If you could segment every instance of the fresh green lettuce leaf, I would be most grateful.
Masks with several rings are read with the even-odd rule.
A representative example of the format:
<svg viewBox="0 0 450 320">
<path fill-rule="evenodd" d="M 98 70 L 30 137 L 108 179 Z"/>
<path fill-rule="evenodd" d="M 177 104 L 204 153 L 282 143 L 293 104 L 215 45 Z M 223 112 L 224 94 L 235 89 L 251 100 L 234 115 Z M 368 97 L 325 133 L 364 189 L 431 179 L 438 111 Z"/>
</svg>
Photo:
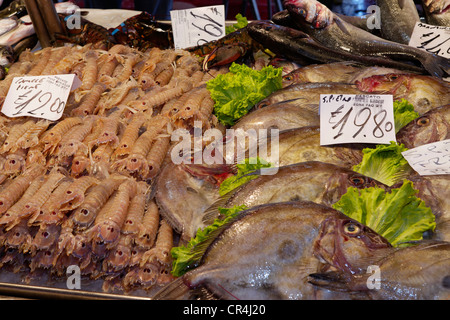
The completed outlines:
<svg viewBox="0 0 450 320">
<path fill-rule="evenodd" d="M 212 224 L 202 229 L 199 228 L 195 237 L 190 240 L 186 245 L 171 248 L 171 254 L 173 259 L 172 270 L 172 274 L 177 277 L 181 276 L 190 269 L 195 268 L 198 264 L 206 248 L 206 244 L 213 233 L 221 227 L 225 225 L 238 215 L 242 211 L 248 208 L 244 205 L 228 208 L 218 208 L 221 218 L 219 219 L 215 219 Z"/>
<path fill-rule="evenodd" d="M 400 152 L 408 150 L 403 144 L 399 144 L 393 141 L 388 145 L 378 145 L 374 148 L 367 148 L 363 149 L 363 157 L 361 162 L 353 167 L 352 170 L 372 178 L 389 186 L 401 181 L 409 175 L 412 170 L 407 161 Z"/>
<path fill-rule="evenodd" d="M 424 231 L 434 230 L 436 225 L 435 221 L 435 217 L 430 208 L 426 206 L 422 200 L 415 195 L 419 192 L 414 189 L 412 182 L 408 180 L 404 180 L 401 187 L 395 188 L 388 192 L 381 188 L 375 187 L 360 189 L 350 187 L 340 200 L 333 205 L 333 208 L 358 221 L 372 229 L 384 237 L 394 246 L 403 246 L 408 245 L 406 242 L 422 240 Z"/>
<path fill-rule="evenodd" d="M 282 83 L 282 68 L 276 68 L 268 66 L 259 71 L 253 69 L 245 65 L 237 64 L 233 62 L 228 73 L 219 75 L 215 78 L 207 82 L 207 87 L 215 104 L 214 109 L 214 113 L 219 121 L 225 125 L 232 125 L 249 111 L 253 106 L 276 90 L 281 89 Z"/>
<path fill-rule="evenodd" d="M 406 100 L 404 99 L 400 99 L 402 100 L 395 100 L 393 103 L 394 116 L 394 120 L 395 124 L 394 123 L 396 133 L 403 127 L 411 121 L 419 117 L 419 113 L 418 113 L 414 110 L 414 106 Z"/>
<path fill-rule="evenodd" d="M 234 24 L 229 26 L 227 26 L 225 27 L 226 35 L 233 32 L 245 27 L 246 26 L 248 25 L 248 19 L 239 13 L 235 16 L 237 23 Z"/>
<path fill-rule="evenodd" d="M 236 175 L 226 178 L 220 185 L 219 190 L 220 197 L 244 184 L 249 181 L 258 177 L 258 175 L 249 175 L 247 174 L 252 173 L 262 168 L 268 168 L 272 165 L 261 158 L 257 157 L 253 158 L 245 159 L 243 163 L 236 165 L 238 171 Z"/>
</svg>

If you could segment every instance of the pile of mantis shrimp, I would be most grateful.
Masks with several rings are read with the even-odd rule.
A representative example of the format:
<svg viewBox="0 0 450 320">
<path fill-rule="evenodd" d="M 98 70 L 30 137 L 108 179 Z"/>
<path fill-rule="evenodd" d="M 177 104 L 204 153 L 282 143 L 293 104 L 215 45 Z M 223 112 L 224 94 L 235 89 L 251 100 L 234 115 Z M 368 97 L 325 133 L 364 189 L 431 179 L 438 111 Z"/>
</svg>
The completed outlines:
<svg viewBox="0 0 450 320">
<path fill-rule="evenodd" d="M 205 72 L 198 57 L 184 50 L 152 48 L 144 52 L 122 45 L 115 45 L 106 51 L 89 44 L 85 46 L 70 45 L 54 48 L 45 48 L 36 52 L 24 51 L 0 85 L 0 104 L 4 101 L 14 77 L 23 76 L 74 74 L 81 80 L 80 86 L 71 92 L 61 118 L 56 121 L 27 117 L 8 118 L 2 114 L 0 118 L 0 269 L 25 275 L 31 280 L 34 274 L 45 272 L 53 277 L 65 277 L 68 266 L 75 265 L 79 267 L 82 275 L 90 279 L 103 279 L 103 291 L 121 290 L 146 289 L 166 283 L 172 279 L 170 251 L 174 244 L 174 231 L 161 215 L 152 195 L 152 185 L 165 161 L 169 161 L 169 151 L 173 144 L 169 136 L 174 129 L 182 128 L 191 129 L 194 121 L 202 121 L 204 128 L 221 128 L 212 112 L 214 104 L 206 87 L 206 81 L 218 74 L 228 72 L 226 67 L 211 69 Z"/>
</svg>

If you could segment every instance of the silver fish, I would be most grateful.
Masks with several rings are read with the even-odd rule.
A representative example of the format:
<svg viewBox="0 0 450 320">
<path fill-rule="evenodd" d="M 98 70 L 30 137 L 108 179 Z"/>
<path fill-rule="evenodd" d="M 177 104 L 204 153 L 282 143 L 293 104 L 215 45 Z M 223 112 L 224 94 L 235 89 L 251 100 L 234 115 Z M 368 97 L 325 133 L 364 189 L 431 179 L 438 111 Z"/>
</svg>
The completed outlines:
<svg viewBox="0 0 450 320">
<path fill-rule="evenodd" d="M 421 64 L 425 70 L 434 76 L 442 77 L 446 74 L 450 74 L 450 62 L 446 58 L 431 54 L 423 50 L 406 45 L 383 39 L 343 21 L 324 5 L 315 0 L 287 0 L 285 5 L 289 12 L 293 17 L 298 27 L 315 39 L 330 48 L 363 55 L 391 57 L 396 59 L 400 56 L 404 59 Z"/>
</svg>

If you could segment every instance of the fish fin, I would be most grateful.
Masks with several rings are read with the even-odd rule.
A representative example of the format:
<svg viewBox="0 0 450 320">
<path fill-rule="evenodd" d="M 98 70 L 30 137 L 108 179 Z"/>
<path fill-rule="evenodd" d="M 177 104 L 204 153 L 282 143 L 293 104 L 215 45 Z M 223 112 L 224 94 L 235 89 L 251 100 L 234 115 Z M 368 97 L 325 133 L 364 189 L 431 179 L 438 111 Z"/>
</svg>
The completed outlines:
<svg viewBox="0 0 450 320">
<path fill-rule="evenodd" d="M 405 0 L 399 0 L 397 1 L 399 6 L 402 11 L 405 6 Z"/>
<path fill-rule="evenodd" d="M 440 78 L 444 77 L 445 75 L 449 76 L 450 74 L 450 60 L 440 56 L 438 56 L 434 54 L 428 54 L 422 63 L 423 67 L 433 76 Z"/>
<path fill-rule="evenodd" d="M 336 24 L 339 28 L 340 29 L 346 34 L 347 34 L 347 35 L 352 37 L 352 35 L 347 28 L 345 22 L 339 18 L 337 17 L 336 16 L 334 20 Z"/>
<path fill-rule="evenodd" d="M 223 207 L 226 203 L 233 193 L 234 192 L 229 192 L 229 194 L 225 194 L 225 195 L 220 197 L 216 200 L 205 210 L 203 214 L 202 221 L 205 225 L 210 225 L 213 221 L 213 220 L 217 218 L 219 213 L 218 210 L 219 207 Z"/>
<path fill-rule="evenodd" d="M 152 298 L 152 300 L 184 300 L 187 293 L 189 292 L 190 288 L 184 283 L 184 279 L 183 277 L 179 277 L 169 283 L 157 292 L 156 293 Z"/>
<path fill-rule="evenodd" d="M 353 277 L 344 273 L 335 271 L 328 271 L 330 272 L 318 273 L 314 273 L 309 275 L 307 279 L 309 283 L 319 287 L 334 291 L 346 292 L 348 291 L 359 290 L 352 285 Z M 362 286 L 360 290 L 365 290 Z"/>
</svg>

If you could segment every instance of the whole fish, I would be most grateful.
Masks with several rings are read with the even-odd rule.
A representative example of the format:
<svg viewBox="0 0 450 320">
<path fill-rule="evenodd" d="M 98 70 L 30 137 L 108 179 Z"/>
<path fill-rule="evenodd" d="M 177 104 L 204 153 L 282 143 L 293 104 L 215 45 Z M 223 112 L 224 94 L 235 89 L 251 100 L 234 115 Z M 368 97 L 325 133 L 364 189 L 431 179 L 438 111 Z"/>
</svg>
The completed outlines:
<svg viewBox="0 0 450 320">
<path fill-rule="evenodd" d="M 364 188 L 374 186 L 386 188 L 382 183 L 348 169 L 333 164 L 315 161 L 309 161 L 285 166 L 278 168 L 278 173 L 271 175 L 261 175 L 238 188 L 232 191 L 225 203 L 225 207 L 232 207 L 236 205 L 245 205 L 249 207 L 261 204 L 288 201 L 311 201 L 330 206 L 340 199 L 342 195 L 346 192 L 348 187 Z"/>
<path fill-rule="evenodd" d="M 425 202 L 426 206 L 430 207 L 436 218 L 436 227 L 433 235 L 431 235 L 433 239 L 445 241 L 450 241 L 450 200 L 448 196 L 450 193 L 450 175 L 444 175 L 422 176 L 417 175 L 407 179 L 413 182 L 414 187 L 418 192 L 417 196 Z"/>
<path fill-rule="evenodd" d="M 450 26 L 450 0 L 422 0 L 423 9 L 427 23 L 433 25 L 448 27 Z"/>
<path fill-rule="evenodd" d="M 392 60 L 385 57 L 362 55 L 360 53 L 348 52 L 327 46 L 317 41 L 307 34 L 302 31 L 288 27 L 273 24 L 269 22 L 252 22 L 247 27 L 249 35 L 254 39 L 262 44 L 273 52 L 299 63 L 303 65 L 307 62 L 321 62 L 356 61 L 368 65 L 380 65 L 395 68 L 404 68 L 416 71 L 420 69 L 411 65 Z"/>
<path fill-rule="evenodd" d="M 431 76 L 412 74 L 399 74 L 395 73 L 393 74 L 377 75 L 365 78 L 355 83 L 358 89 L 371 93 L 386 94 L 392 94 L 395 99 L 406 99 L 411 103 L 419 114 L 423 114 L 434 108 L 450 103 L 450 84 L 443 80 Z"/>
<path fill-rule="evenodd" d="M 314 292 L 313 287 L 305 281 L 306 276 L 313 270 L 320 268 L 319 260 L 314 256 L 314 240 L 331 230 L 323 228 L 324 222 L 331 222 L 348 227 L 357 223 L 334 209 L 310 202 L 299 201 L 268 204 L 254 207 L 240 213 L 237 218 L 211 235 L 206 244 L 201 246 L 204 252 L 198 267 L 188 272 L 164 288 L 152 298 L 157 299 L 174 299 L 182 297 L 190 290 L 202 287 L 222 299 L 289 299 L 293 300 L 308 299 L 348 299 L 351 297 L 340 294 L 332 295 L 325 291 Z M 351 260 L 366 258 L 367 253 L 376 248 L 385 248 L 390 246 L 384 239 L 368 228 L 361 229 L 361 237 L 352 237 L 344 232 L 341 236 L 347 238 L 348 242 L 366 249 L 359 250 L 358 254 L 350 253 L 354 246 L 341 246 L 340 256 L 345 259 L 349 255 Z"/>
<path fill-rule="evenodd" d="M 364 274 L 351 275 L 347 273 L 339 272 L 317 273 L 309 275 L 309 282 L 319 287 L 334 290 L 367 294 L 371 299 L 378 300 L 450 300 L 450 242 L 425 241 L 409 247 L 397 249 L 391 249 L 389 253 L 373 264 L 374 270 L 378 269 L 378 273 L 368 272 Z"/>
<path fill-rule="evenodd" d="M 317 111 L 311 110 L 311 108 L 295 104 L 290 101 L 282 101 L 263 108 L 254 110 L 241 118 L 232 128 L 236 130 L 241 129 L 245 131 L 252 129 L 257 131 L 261 129 L 275 129 L 284 130 L 307 126 L 318 126 L 320 118 Z"/>
<path fill-rule="evenodd" d="M 319 82 L 332 82 L 352 84 L 361 79 L 375 75 L 381 75 L 391 73 L 408 73 L 408 71 L 402 71 L 399 69 L 375 66 L 365 66 L 352 61 L 346 61 L 344 62 L 339 62 L 323 64 L 314 64 L 298 68 L 283 76 L 282 81 L 283 87 L 296 83 Z"/>
<path fill-rule="evenodd" d="M 376 0 L 376 4 L 379 8 L 380 12 L 381 32 L 382 37 L 388 40 L 408 45 L 416 22 L 420 22 L 420 18 L 415 4 L 413 0 Z"/>
<path fill-rule="evenodd" d="M 267 97 L 256 104 L 255 108 L 262 108 L 281 101 L 296 99 L 295 104 L 315 106 L 312 110 L 318 110 L 317 107 L 320 101 L 320 94 L 364 94 L 364 91 L 359 90 L 354 84 L 330 83 L 305 83 L 293 84 L 279 90 L 275 91 Z"/>
<path fill-rule="evenodd" d="M 450 139 L 450 104 L 448 104 L 443 106 L 432 109 L 418 118 L 413 120 L 405 126 L 399 130 L 396 136 L 397 142 L 402 143 L 409 149 L 430 143 Z"/>
<path fill-rule="evenodd" d="M 319 64 L 313 64 L 298 68 L 283 76 L 282 81 L 282 86 L 286 87 L 290 85 L 298 83 L 319 82 L 332 82 L 349 83 L 355 73 L 362 69 L 361 65 L 351 61 L 340 62 Z"/>
<path fill-rule="evenodd" d="M 155 199 L 161 210 L 161 215 L 171 224 L 175 231 L 182 235 L 183 240 L 188 240 L 194 236 L 200 226 L 205 227 L 202 222 L 203 212 L 213 204 L 219 197 L 219 186 L 222 181 L 233 174 L 232 168 L 227 165 L 210 165 L 180 164 L 168 163 L 161 171 L 158 177 L 155 188 Z"/>
<path fill-rule="evenodd" d="M 347 23 L 341 19 L 325 6 L 316 0 L 286 0 L 285 5 L 289 12 L 293 17 L 298 27 L 303 31 L 324 45 L 332 49 L 345 51 L 350 53 L 371 56 L 379 56 L 399 58 L 413 62 L 419 62 L 427 72 L 434 76 L 442 77 L 450 73 L 450 63 L 447 59 L 410 46 L 383 39 Z"/>
</svg>

